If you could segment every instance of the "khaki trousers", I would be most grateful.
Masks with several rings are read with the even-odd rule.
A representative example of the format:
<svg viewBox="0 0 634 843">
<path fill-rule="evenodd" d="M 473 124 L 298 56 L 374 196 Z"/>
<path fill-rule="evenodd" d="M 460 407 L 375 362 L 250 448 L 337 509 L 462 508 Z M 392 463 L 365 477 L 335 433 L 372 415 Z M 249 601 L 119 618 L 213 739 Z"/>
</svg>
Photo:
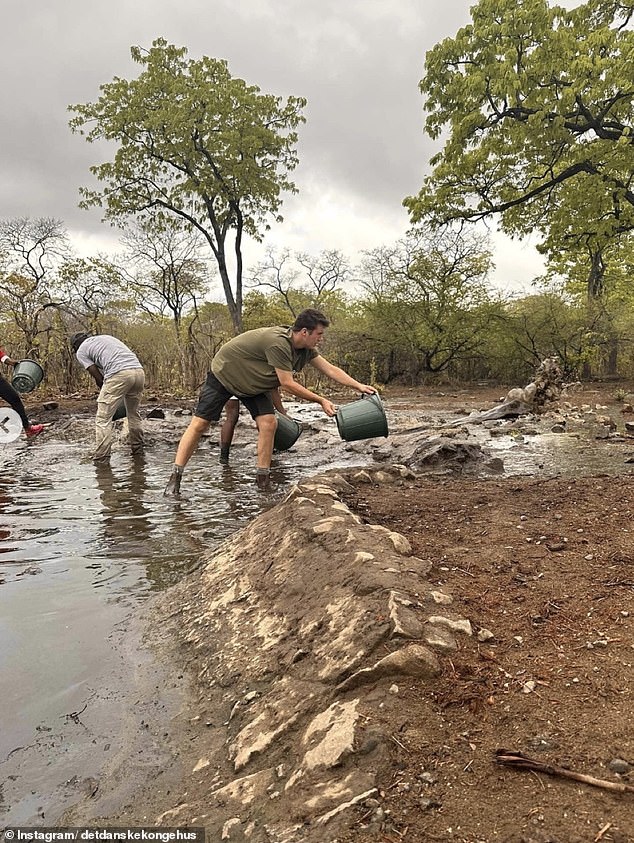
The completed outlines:
<svg viewBox="0 0 634 843">
<path fill-rule="evenodd" d="M 140 401 L 145 382 L 144 370 L 140 368 L 121 370 L 108 378 L 102 385 L 97 401 L 96 428 L 96 445 L 93 459 L 97 461 L 109 459 L 114 436 L 114 426 L 113 417 L 120 400 L 124 399 L 127 415 L 130 445 L 133 453 L 141 451 L 143 447 L 143 432 L 141 418 L 139 412 Z"/>
</svg>

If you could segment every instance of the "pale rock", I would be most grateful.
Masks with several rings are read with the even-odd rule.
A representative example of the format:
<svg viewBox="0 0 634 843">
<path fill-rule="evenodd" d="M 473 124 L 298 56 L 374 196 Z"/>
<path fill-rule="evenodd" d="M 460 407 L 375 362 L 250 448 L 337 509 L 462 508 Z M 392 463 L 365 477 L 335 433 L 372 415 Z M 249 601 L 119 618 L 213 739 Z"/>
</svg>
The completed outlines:
<svg viewBox="0 0 634 843">
<path fill-rule="evenodd" d="M 353 752 L 356 723 L 360 716 L 357 710 L 360 701 L 358 698 L 344 703 L 335 702 L 327 709 L 316 716 L 307 727 L 302 738 L 302 744 L 308 744 L 318 738 L 318 742 L 309 750 L 305 754 L 299 766 L 306 770 L 313 770 L 321 767 L 326 768 L 331 768 L 340 764 L 343 758 Z"/>
<path fill-rule="evenodd" d="M 451 596 L 444 593 L 440 591 L 430 591 L 429 595 L 435 604 L 440 605 L 450 605 L 453 603 L 453 599 Z"/>
<path fill-rule="evenodd" d="M 216 805 L 224 805 L 228 800 L 235 801 L 236 805 L 245 806 L 251 804 L 258 798 L 265 795 L 268 789 L 273 782 L 273 772 L 270 768 L 236 779 L 226 785 L 211 792 L 209 796 Z"/>
<path fill-rule="evenodd" d="M 471 637 L 473 633 L 471 623 L 466 619 L 453 620 L 442 616 L 432 616 L 427 619 L 428 623 L 441 626 L 445 626 L 453 632 L 461 632 Z"/>
<path fill-rule="evenodd" d="M 353 562 L 353 564 L 360 564 L 366 562 L 374 561 L 376 557 L 372 553 L 362 551 L 358 551 L 355 555 Z"/>
<path fill-rule="evenodd" d="M 423 629 L 421 637 L 428 646 L 441 653 L 447 653 L 457 650 L 457 643 L 453 635 L 447 629 L 429 624 L 423 627 Z"/>
<path fill-rule="evenodd" d="M 341 804 L 329 812 L 317 818 L 316 822 L 319 825 L 325 825 L 334 817 L 346 810 L 363 801 L 374 794 L 378 792 L 376 788 L 372 788 L 364 792 L 359 794 L 348 801 Z"/>
<path fill-rule="evenodd" d="M 399 637 L 413 639 L 421 638 L 422 628 L 422 624 L 418 619 L 414 611 L 408 607 L 414 605 L 409 601 L 405 600 L 392 591 L 388 600 L 388 605 L 392 627 L 392 637 Z"/>
<path fill-rule="evenodd" d="M 353 674 L 337 686 L 337 691 L 342 692 L 376 681 L 386 676 L 403 675 L 408 675 L 423 679 L 430 679 L 440 674 L 440 665 L 435 655 L 426 647 L 416 644 L 411 644 L 398 651 L 389 654 L 380 660 L 371 667 L 362 669 Z"/>
<path fill-rule="evenodd" d="M 477 638 L 479 642 L 485 642 L 490 640 L 494 638 L 494 633 L 489 630 L 485 628 L 481 628 L 477 634 Z"/>
<path fill-rule="evenodd" d="M 347 519 L 342 516 L 331 516 L 331 517 L 323 519 L 316 524 L 312 529 L 314 534 L 318 535 L 331 532 L 338 524 L 345 523 Z"/>
<path fill-rule="evenodd" d="M 231 837 L 231 830 L 237 825 L 241 825 L 241 821 L 239 817 L 233 817 L 225 822 L 223 826 L 221 836 L 221 840 L 229 840 Z"/>
<path fill-rule="evenodd" d="M 234 759 L 234 770 L 239 771 L 248 763 L 253 756 L 259 754 L 268 748 L 278 737 L 286 732 L 297 721 L 299 714 L 295 713 L 275 727 L 264 731 L 264 724 L 270 722 L 266 712 L 262 712 L 236 735 L 230 754 Z"/>
<path fill-rule="evenodd" d="M 404 555 L 409 555 L 412 550 L 409 540 L 401 534 L 390 530 L 389 534 L 389 538 L 393 545 L 396 551 Z"/>
</svg>

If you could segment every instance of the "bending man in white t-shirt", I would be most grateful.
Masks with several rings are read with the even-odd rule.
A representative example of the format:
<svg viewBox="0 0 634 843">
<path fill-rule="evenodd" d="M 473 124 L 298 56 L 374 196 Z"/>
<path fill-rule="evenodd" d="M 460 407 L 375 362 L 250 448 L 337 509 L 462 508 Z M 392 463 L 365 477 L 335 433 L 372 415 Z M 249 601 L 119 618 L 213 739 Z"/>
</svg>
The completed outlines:
<svg viewBox="0 0 634 843">
<path fill-rule="evenodd" d="M 76 333 L 71 338 L 71 346 L 78 360 L 93 378 L 101 390 L 97 399 L 96 428 L 96 445 L 93 457 L 94 462 L 104 463 L 109 461 L 113 439 L 114 425 L 113 419 L 119 402 L 124 398 L 129 428 L 129 439 L 133 453 L 140 453 L 143 448 L 143 431 L 139 408 L 141 396 L 145 382 L 144 371 L 137 357 L 123 342 L 109 335 L 99 335 L 91 336 L 85 333 Z"/>
</svg>

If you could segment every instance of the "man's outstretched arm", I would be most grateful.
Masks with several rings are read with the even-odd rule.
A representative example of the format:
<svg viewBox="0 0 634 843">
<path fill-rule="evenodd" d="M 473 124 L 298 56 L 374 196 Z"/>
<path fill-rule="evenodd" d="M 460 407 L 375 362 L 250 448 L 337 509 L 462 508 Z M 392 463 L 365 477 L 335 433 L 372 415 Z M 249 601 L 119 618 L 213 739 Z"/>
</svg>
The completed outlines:
<svg viewBox="0 0 634 843">
<path fill-rule="evenodd" d="M 323 356 L 319 355 L 309 362 L 319 371 L 331 379 L 344 386 L 347 386 L 362 393 L 369 394 L 378 392 L 373 386 L 359 382 L 346 373 L 344 370 L 328 362 Z"/>
</svg>

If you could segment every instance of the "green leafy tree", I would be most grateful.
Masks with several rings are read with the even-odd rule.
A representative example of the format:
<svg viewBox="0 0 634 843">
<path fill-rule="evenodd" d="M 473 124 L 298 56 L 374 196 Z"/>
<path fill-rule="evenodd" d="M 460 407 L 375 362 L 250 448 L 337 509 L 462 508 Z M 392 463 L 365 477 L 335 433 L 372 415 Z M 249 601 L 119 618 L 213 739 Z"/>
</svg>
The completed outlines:
<svg viewBox="0 0 634 843">
<path fill-rule="evenodd" d="M 621 351 L 631 345 L 628 314 L 634 310 L 634 290 L 631 283 L 634 272 L 634 237 L 630 234 L 614 240 L 599 251 L 594 251 L 590 245 L 584 249 L 564 249 L 552 255 L 549 261 L 549 278 L 565 279 L 563 285 L 566 294 L 574 300 L 577 306 L 584 306 L 586 311 L 587 339 L 583 357 L 583 377 L 590 377 L 594 366 L 598 366 L 597 374 L 613 376 L 618 375 L 618 359 Z"/>
<path fill-rule="evenodd" d="M 522 236 L 538 230 L 546 237 L 542 248 L 550 255 L 563 247 L 587 249 L 598 255 L 611 241 L 634 229 L 634 192 L 631 185 L 634 168 L 634 33 L 631 28 L 632 2 L 621 0 L 590 0 L 572 9 L 549 5 L 545 0 L 482 0 L 472 8 L 472 23 L 434 47 L 426 56 L 425 74 L 420 86 L 426 98 L 426 131 L 434 139 L 448 136 L 441 151 L 432 160 L 433 169 L 418 196 L 405 199 L 413 220 L 429 219 L 437 223 L 480 220 L 496 215 L 506 233 Z"/>
<path fill-rule="evenodd" d="M 506 311 L 505 334 L 510 346 L 507 350 L 506 362 L 510 375 L 519 374 L 525 377 L 530 376 L 544 359 L 553 355 L 558 357 L 568 378 L 578 377 L 582 367 L 593 352 L 593 339 L 596 334 L 596 325 L 588 326 L 584 301 L 570 294 L 560 282 L 544 279 L 541 285 L 541 291 L 521 298 L 508 304 Z"/>
<path fill-rule="evenodd" d="M 415 383 L 421 373 L 437 373 L 478 351 L 491 319 L 498 309 L 488 291 L 486 279 L 491 266 L 491 255 L 487 245 L 479 238 L 449 231 L 415 231 L 391 248 L 383 248 L 367 253 L 361 271 L 365 291 L 364 307 L 368 321 L 368 332 L 389 356 L 389 368 L 383 379 L 387 381 L 399 374 L 397 349 L 408 362 L 409 375 Z"/>
<path fill-rule="evenodd" d="M 148 52 L 137 46 L 131 49 L 132 58 L 145 69 L 132 82 L 118 77 L 103 86 L 97 103 L 69 106 L 76 116 L 69 122 L 72 130 L 84 134 L 89 142 L 106 140 L 117 144 L 114 160 L 92 167 L 91 171 L 104 186 L 101 190 L 82 189 L 82 207 L 105 206 L 105 218 L 114 223 L 135 215 L 149 216 L 157 222 L 174 215 L 202 235 L 215 257 L 235 332 L 242 330 L 242 244 L 245 234 L 260 239 L 271 218 L 279 221 L 283 191 L 297 192 L 289 174 L 298 163 L 295 146 L 305 100 L 298 97 L 283 98 L 261 93 L 258 88 L 230 75 L 226 61 L 205 57 L 197 61 L 187 59 L 187 49 L 174 47 L 159 37 Z"/>
</svg>

